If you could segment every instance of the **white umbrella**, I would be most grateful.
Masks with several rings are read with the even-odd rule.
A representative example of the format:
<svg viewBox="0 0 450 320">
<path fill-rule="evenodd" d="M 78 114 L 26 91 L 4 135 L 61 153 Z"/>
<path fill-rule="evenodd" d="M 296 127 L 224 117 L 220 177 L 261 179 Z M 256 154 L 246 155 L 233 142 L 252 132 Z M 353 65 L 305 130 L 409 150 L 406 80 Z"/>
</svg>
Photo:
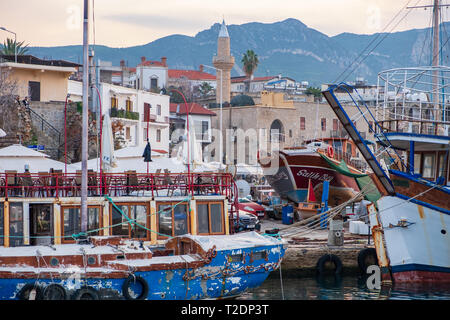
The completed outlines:
<svg viewBox="0 0 450 320">
<path fill-rule="evenodd" d="M 111 121 L 107 112 L 104 117 L 103 123 L 102 138 L 102 169 L 105 171 L 109 171 L 117 166 L 117 162 L 116 158 L 114 154 L 114 145 L 112 129 Z"/>
<path fill-rule="evenodd" d="M 7 147 L 0 149 L 0 171 L 9 170 L 14 170 L 20 172 L 24 172 L 25 166 L 28 166 L 30 172 L 35 173 L 42 171 L 48 172 L 50 168 L 57 170 L 65 170 L 65 163 L 50 159 L 48 155 L 25 147 L 21 145 L 12 145 Z M 68 172 L 75 172 L 76 168 L 72 164 L 67 165 Z"/>
</svg>

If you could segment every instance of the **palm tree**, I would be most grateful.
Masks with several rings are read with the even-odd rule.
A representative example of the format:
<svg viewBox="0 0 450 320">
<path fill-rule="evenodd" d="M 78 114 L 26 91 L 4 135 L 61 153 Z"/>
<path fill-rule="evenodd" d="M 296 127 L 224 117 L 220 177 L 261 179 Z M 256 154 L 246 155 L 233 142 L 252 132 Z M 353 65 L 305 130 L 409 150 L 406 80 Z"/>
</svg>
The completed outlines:
<svg viewBox="0 0 450 320">
<path fill-rule="evenodd" d="M 28 51 L 28 44 L 24 46 L 24 41 L 16 43 L 13 39 L 7 38 L 3 45 L 2 46 L 0 53 L 3 55 L 15 55 L 16 53 L 16 47 L 17 49 L 17 55 L 25 55 Z"/>
<path fill-rule="evenodd" d="M 245 72 L 248 79 L 248 83 L 246 86 L 246 90 L 248 93 L 252 75 L 253 75 L 259 63 L 258 57 L 253 50 L 247 50 L 247 51 L 243 56 L 242 60 L 240 61 L 243 63 L 244 71 Z"/>
</svg>

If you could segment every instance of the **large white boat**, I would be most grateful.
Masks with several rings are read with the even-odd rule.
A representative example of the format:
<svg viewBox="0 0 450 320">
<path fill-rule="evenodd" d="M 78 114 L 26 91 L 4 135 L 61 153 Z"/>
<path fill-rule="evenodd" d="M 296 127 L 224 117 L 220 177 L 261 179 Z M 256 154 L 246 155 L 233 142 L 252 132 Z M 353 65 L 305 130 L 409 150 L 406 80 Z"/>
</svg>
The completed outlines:
<svg viewBox="0 0 450 320">
<path fill-rule="evenodd" d="M 433 66 L 406 68 L 398 68 L 380 72 L 378 76 L 377 103 L 376 108 L 370 108 L 362 102 L 356 89 L 344 83 L 333 86 L 322 93 L 374 172 L 373 179 L 381 194 L 380 198 L 374 202 L 377 208 L 370 217 L 374 239 L 382 232 L 384 240 L 380 236 L 376 242 L 377 254 L 382 267 L 387 267 L 390 272 L 383 272 L 383 278 L 390 274 L 395 282 L 450 282 L 450 240 L 449 236 L 450 216 L 450 162 L 449 158 L 450 142 L 450 93 L 449 86 L 450 67 L 439 65 L 439 55 L 441 50 L 439 42 L 439 14 L 441 6 L 438 1 L 434 1 L 433 10 L 434 17 Z M 345 90 L 360 110 L 363 119 L 373 124 L 378 150 L 371 149 L 361 137 L 335 93 L 336 88 Z"/>
<path fill-rule="evenodd" d="M 392 277 L 396 282 L 416 282 L 442 281 L 450 282 L 450 241 L 448 228 L 450 224 L 450 179 L 449 175 L 450 123 L 447 119 L 449 112 L 449 93 L 446 89 L 450 68 L 440 66 L 436 67 L 410 68 L 389 70 L 378 74 L 384 90 L 379 87 L 380 102 L 373 115 L 371 110 L 365 106 L 360 106 L 376 127 L 376 135 L 379 147 L 374 153 L 359 135 L 347 114 L 332 91 L 338 86 L 323 92 L 325 97 L 344 125 L 374 172 L 372 177 L 382 196 L 375 202 L 378 208 L 377 219 L 371 219 L 373 227 L 378 228 L 376 221 L 380 221 L 384 237 L 387 256 Z M 439 83 L 443 83 L 439 96 L 442 100 L 437 103 L 430 98 L 434 92 L 430 82 L 428 92 L 423 80 L 419 89 L 415 84 L 418 78 L 432 79 L 437 73 L 439 78 Z M 383 256 L 382 245 L 377 248 L 379 258 Z M 422 99 L 416 98 L 422 94 Z"/>
</svg>

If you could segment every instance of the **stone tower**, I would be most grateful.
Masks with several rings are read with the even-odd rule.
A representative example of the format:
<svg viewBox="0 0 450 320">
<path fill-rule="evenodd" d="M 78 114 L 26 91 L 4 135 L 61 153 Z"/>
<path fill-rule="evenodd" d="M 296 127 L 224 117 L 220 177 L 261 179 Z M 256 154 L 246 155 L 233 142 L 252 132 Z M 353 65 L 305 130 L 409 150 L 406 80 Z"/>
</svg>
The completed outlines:
<svg viewBox="0 0 450 320">
<path fill-rule="evenodd" d="M 217 55 L 213 57 L 213 64 L 215 68 L 222 70 L 220 73 L 220 71 L 216 72 L 217 87 L 216 94 L 216 101 L 219 105 L 221 97 L 222 92 L 222 102 L 230 102 L 231 98 L 230 96 L 231 82 L 231 70 L 235 63 L 235 59 L 230 53 L 230 39 L 227 28 L 223 20 L 219 34 L 218 38 L 218 42 Z M 221 74 L 222 73 L 222 87 L 221 84 Z"/>
</svg>

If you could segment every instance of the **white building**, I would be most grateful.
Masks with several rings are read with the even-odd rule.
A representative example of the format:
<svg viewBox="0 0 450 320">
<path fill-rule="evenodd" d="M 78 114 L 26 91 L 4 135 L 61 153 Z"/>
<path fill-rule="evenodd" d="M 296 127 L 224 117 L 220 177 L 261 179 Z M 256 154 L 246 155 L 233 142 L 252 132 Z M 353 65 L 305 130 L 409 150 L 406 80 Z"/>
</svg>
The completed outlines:
<svg viewBox="0 0 450 320">
<path fill-rule="evenodd" d="M 161 61 L 146 60 L 146 57 L 142 57 L 141 62 L 136 68 L 136 73 L 130 76 L 130 84 L 134 87 L 143 90 L 149 90 L 156 91 L 159 89 L 166 88 L 168 80 L 168 73 L 167 58 L 162 56 Z"/>
<path fill-rule="evenodd" d="M 109 111 L 112 122 L 120 121 L 123 125 L 123 129 L 116 134 L 122 135 L 125 141 L 124 147 L 145 145 L 147 140 L 147 125 L 148 127 L 148 134 L 152 150 L 159 152 L 162 154 L 168 154 L 169 148 L 169 96 L 107 83 L 101 83 L 99 87 L 102 107 L 102 115 Z M 74 81 L 69 81 L 69 91 L 72 101 L 81 101 L 81 89 L 78 82 Z"/>
</svg>

